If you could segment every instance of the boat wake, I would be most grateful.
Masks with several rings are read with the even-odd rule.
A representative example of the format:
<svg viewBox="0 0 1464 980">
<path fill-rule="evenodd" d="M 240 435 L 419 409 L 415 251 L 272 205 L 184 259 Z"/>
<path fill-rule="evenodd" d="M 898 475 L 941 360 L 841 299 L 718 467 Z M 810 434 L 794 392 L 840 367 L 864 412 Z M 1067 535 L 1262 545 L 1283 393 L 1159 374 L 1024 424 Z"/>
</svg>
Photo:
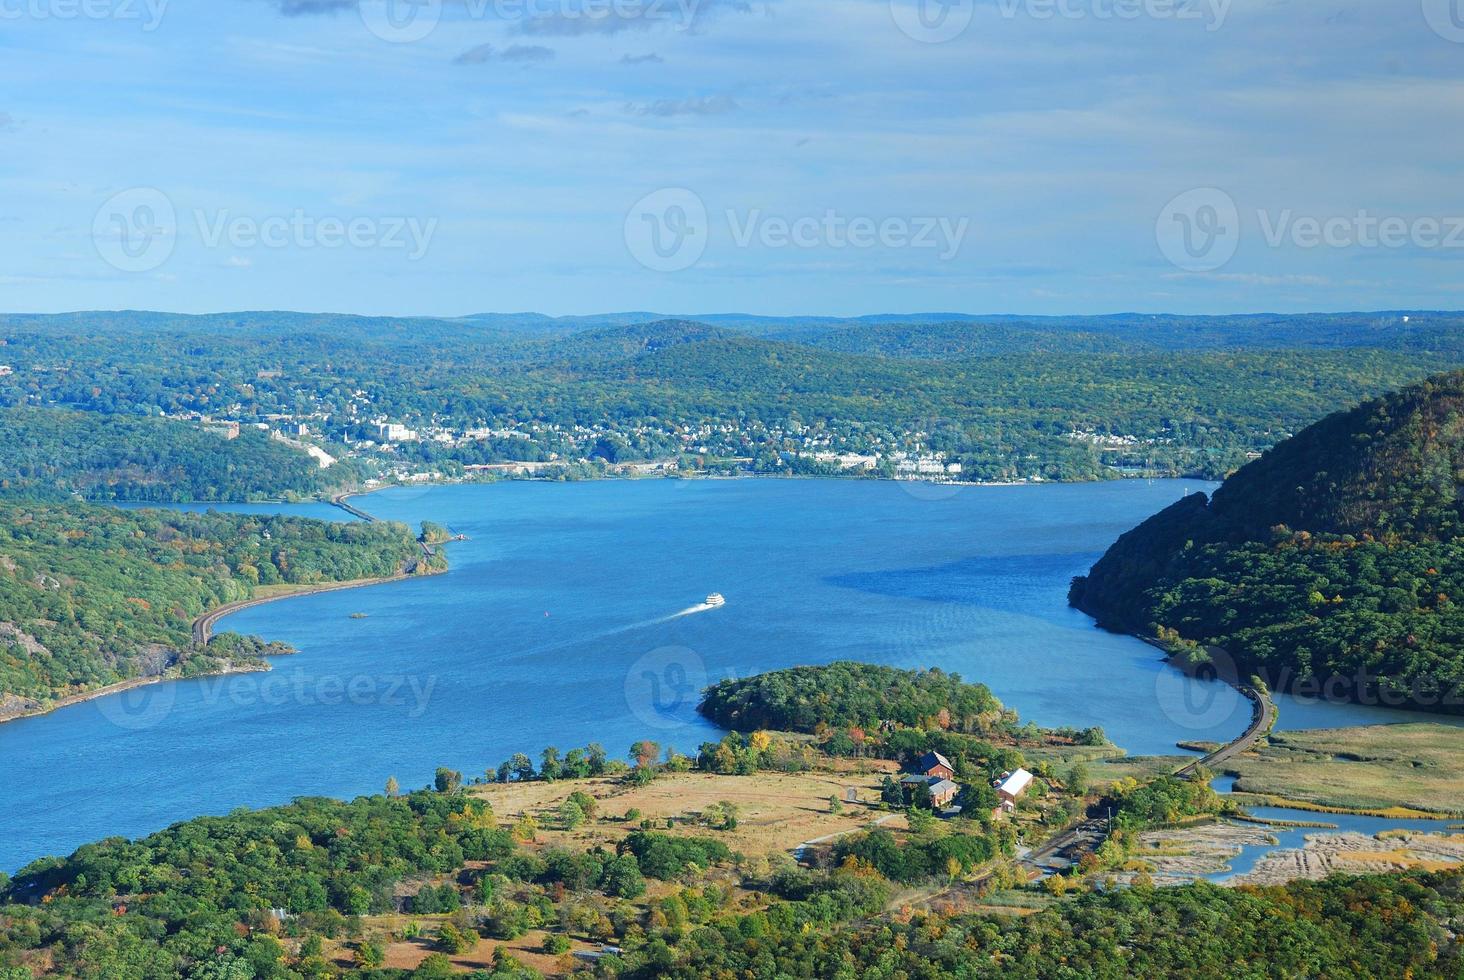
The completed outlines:
<svg viewBox="0 0 1464 980">
<path fill-rule="evenodd" d="M 690 616 L 710 611 L 719 606 L 709 603 L 701 603 L 668 615 L 617 628 L 598 635 L 590 639 L 599 639 L 610 636 L 660 625 Z"/>
<path fill-rule="evenodd" d="M 652 621 L 646 625 L 653 625 L 674 620 L 701 613 L 710 611 L 718 607 L 714 605 L 706 603 L 701 603 L 660 619 Z"/>
<path fill-rule="evenodd" d="M 521 658 L 534 657 L 548 652 L 600 641 L 624 634 L 646 629 L 717 609 L 724 603 L 704 602 L 671 614 L 605 630 L 589 635 L 566 640 L 527 651 Z"/>
</svg>

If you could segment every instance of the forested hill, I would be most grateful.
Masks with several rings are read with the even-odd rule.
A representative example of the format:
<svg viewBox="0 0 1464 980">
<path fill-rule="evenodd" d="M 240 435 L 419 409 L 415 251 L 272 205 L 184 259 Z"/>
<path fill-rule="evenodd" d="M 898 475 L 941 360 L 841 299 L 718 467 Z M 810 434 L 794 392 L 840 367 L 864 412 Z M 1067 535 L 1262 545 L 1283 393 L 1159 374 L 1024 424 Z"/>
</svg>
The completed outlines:
<svg viewBox="0 0 1464 980">
<path fill-rule="evenodd" d="M 1262 671 L 1286 687 L 1332 680 L 1334 692 L 1464 714 L 1464 562 L 1464 374 L 1455 371 L 1327 417 L 1235 473 L 1213 495 L 1191 495 L 1123 536 L 1071 591 L 1071 601 L 1112 628 L 1162 636 L 1179 644 L 1221 645 L 1245 668 Z"/>
<path fill-rule="evenodd" d="M 0 408 L 0 495 L 57 498 L 76 494 L 89 499 L 166 502 L 229 501 L 316 495 L 327 489 L 352 483 L 359 477 L 353 463 L 343 461 L 323 471 L 308 454 L 272 439 L 258 429 L 243 426 L 237 439 L 228 440 L 189 423 L 162 418 L 30 407 Z"/>
<path fill-rule="evenodd" d="M 1002 705 L 985 685 L 964 683 L 959 675 L 938 670 L 914 671 L 843 661 L 827 665 L 798 667 L 761 674 L 750 678 L 725 680 L 707 689 L 698 711 L 719 725 L 742 732 L 765 728 L 810 733 L 828 726 L 874 728 L 891 721 L 912 727 L 922 724 L 960 731 L 975 731 L 1007 717 Z"/>
<path fill-rule="evenodd" d="M 221 637 L 205 651 L 192 647 L 191 620 L 222 603 L 258 596 L 264 590 L 394 575 L 417 567 L 422 554 L 409 529 L 400 524 L 331 523 L 287 517 L 133 511 L 71 503 L 0 501 L 0 721 L 112 683 L 144 677 L 193 675 L 218 670 L 231 658 L 258 650 L 257 644 Z"/>
<path fill-rule="evenodd" d="M 405 469 L 456 476 L 475 464 L 559 460 L 571 475 L 598 476 L 607 465 L 658 460 L 696 471 L 837 475 L 850 455 L 877 458 L 876 473 L 892 477 L 900 460 L 933 456 L 973 481 L 1090 480 L 1137 472 L 1217 478 L 1329 412 L 1423 377 L 1437 366 L 1464 367 L 1464 331 L 1459 314 L 1422 312 L 1233 317 L 964 317 L 768 318 L 721 314 L 693 321 L 636 313 L 565 319 L 523 315 L 400 319 L 285 313 L 243 313 L 196 317 L 148 313 L 88 313 L 51 317 L 1 315 L 0 406 L 66 406 L 102 415 L 304 420 L 331 445 L 372 442 L 383 419 L 433 436 L 391 447 L 389 461 Z"/>
</svg>

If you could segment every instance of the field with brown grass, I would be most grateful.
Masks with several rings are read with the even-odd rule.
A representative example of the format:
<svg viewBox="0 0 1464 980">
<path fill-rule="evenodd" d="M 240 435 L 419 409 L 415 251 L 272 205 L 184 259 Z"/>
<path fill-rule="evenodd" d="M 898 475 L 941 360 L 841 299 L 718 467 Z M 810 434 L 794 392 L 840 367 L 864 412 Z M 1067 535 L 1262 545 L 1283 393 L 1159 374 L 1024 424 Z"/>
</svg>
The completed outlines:
<svg viewBox="0 0 1464 980">
<path fill-rule="evenodd" d="M 501 823 L 510 824 L 523 815 L 532 815 L 541 827 L 541 840 L 579 849 L 613 844 L 647 818 L 668 833 L 713 834 L 733 850 L 749 854 L 789 852 L 802 843 L 859 830 L 877 818 L 893 829 L 904 827 L 903 817 L 893 816 L 878 808 L 880 780 L 889 765 L 871 761 L 868 772 L 760 773 L 753 777 L 692 772 L 664 774 L 648 785 L 635 788 L 617 777 L 553 783 L 531 782 L 475 786 L 471 792 L 489 801 Z M 597 800 L 597 816 L 572 831 L 555 829 L 557 807 L 576 790 L 589 793 Z M 726 801 L 738 806 L 738 825 L 734 830 L 712 832 L 698 822 L 709 806 Z M 830 797 L 840 799 L 842 814 L 831 813 Z M 640 811 L 635 822 L 622 819 L 631 810 Z M 855 801 L 847 799 L 852 789 Z"/>
<path fill-rule="evenodd" d="M 1399 807 L 1442 814 L 1456 814 L 1464 810 L 1464 728 L 1434 724 L 1407 724 L 1341 729 L 1274 733 L 1260 749 L 1229 761 L 1225 769 L 1239 777 L 1235 790 L 1346 810 L 1382 810 Z"/>
</svg>

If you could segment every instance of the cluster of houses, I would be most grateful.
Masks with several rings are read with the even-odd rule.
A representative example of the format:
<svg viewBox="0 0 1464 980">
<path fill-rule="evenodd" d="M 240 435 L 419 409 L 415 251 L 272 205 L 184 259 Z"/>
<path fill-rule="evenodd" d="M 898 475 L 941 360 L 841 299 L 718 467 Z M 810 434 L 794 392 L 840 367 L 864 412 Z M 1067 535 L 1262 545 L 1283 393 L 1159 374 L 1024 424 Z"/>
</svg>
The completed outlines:
<svg viewBox="0 0 1464 980">
<path fill-rule="evenodd" d="M 949 760 L 939 752 L 931 751 L 921 757 L 913 767 L 914 771 L 903 776 L 899 782 L 908 802 L 923 786 L 929 794 L 932 810 L 944 817 L 955 816 L 963 810 L 955 801 L 962 788 L 955 780 L 955 771 Z M 1014 771 L 1004 773 L 991 783 L 999 801 L 991 815 L 996 818 L 1014 812 L 1017 800 L 1031 787 L 1034 775 L 1022 767 Z"/>
</svg>

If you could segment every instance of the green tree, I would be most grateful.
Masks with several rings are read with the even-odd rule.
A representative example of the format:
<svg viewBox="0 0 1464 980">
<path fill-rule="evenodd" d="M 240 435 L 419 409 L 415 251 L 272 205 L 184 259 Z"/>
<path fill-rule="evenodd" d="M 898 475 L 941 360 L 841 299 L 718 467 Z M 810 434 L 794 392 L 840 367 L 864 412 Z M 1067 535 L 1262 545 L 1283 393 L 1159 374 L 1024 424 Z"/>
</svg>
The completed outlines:
<svg viewBox="0 0 1464 980">
<path fill-rule="evenodd" d="M 561 778 L 563 767 L 558 749 L 551 746 L 545 748 L 542 753 L 539 775 L 542 780 L 553 782 Z"/>
</svg>

